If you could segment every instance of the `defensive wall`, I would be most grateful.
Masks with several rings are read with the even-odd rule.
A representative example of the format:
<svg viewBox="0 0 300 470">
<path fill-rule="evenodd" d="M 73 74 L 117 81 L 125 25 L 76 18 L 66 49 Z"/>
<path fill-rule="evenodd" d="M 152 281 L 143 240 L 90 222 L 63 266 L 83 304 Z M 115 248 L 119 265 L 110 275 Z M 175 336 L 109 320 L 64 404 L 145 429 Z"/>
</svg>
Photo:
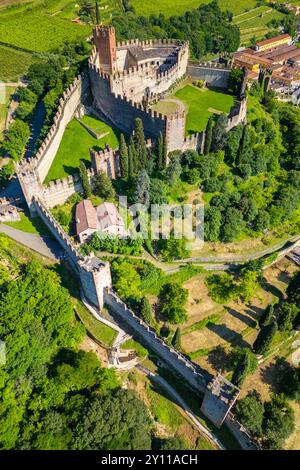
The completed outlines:
<svg viewBox="0 0 300 470">
<path fill-rule="evenodd" d="M 87 84 L 85 79 L 83 83 L 82 77 L 76 77 L 72 84 L 70 86 L 64 93 L 60 99 L 56 114 L 53 119 L 53 123 L 45 138 L 36 154 L 31 160 L 35 164 L 37 173 L 42 183 L 45 179 L 53 162 L 58 149 L 66 127 L 74 115 L 82 100 L 82 95 Z"/>
<path fill-rule="evenodd" d="M 187 75 L 196 80 L 204 80 L 208 86 L 213 87 L 226 89 L 228 85 L 228 81 L 230 73 L 230 68 L 225 67 L 221 64 L 214 62 L 208 62 L 198 63 L 190 61 L 187 68 Z"/>
<path fill-rule="evenodd" d="M 103 262 L 92 254 L 88 256 L 83 256 L 75 245 L 72 239 L 68 236 L 64 230 L 56 220 L 52 214 L 45 206 L 38 197 L 33 197 L 33 203 L 37 213 L 50 231 L 65 251 L 72 267 L 79 278 L 84 295 L 90 303 L 100 309 L 102 309 L 104 302 L 104 288 L 111 288 L 111 281 L 110 266 L 108 262 Z"/>
</svg>

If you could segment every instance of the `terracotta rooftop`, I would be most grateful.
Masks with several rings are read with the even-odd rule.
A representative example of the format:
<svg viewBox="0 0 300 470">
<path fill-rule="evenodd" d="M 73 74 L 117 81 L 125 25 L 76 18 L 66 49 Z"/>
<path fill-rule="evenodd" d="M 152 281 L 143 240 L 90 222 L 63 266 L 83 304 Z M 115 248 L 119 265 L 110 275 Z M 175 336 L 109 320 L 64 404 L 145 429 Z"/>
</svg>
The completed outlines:
<svg viewBox="0 0 300 470">
<path fill-rule="evenodd" d="M 120 226 L 124 226 L 124 222 L 117 209 L 115 205 L 111 203 L 103 203 L 97 207 L 97 211 L 98 225 L 99 229 L 102 230 L 114 225 Z"/>
<path fill-rule="evenodd" d="M 96 211 L 92 204 L 91 200 L 83 200 L 78 203 L 76 207 L 75 217 L 76 221 L 76 231 L 77 235 L 83 232 L 88 229 L 97 229 L 97 218 Z"/>
<path fill-rule="evenodd" d="M 279 41 L 283 39 L 291 39 L 290 35 L 288 34 L 284 34 L 268 39 L 256 43 L 256 46 L 260 47 L 263 46 L 274 43 L 275 42 Z"/>
</svg>

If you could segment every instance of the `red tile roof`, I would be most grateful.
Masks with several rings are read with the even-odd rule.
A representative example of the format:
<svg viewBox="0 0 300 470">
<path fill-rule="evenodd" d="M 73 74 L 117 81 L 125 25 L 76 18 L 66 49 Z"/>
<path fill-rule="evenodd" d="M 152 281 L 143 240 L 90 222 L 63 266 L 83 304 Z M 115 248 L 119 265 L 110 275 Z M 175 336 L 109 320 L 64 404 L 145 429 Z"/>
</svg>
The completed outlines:
<svg viewBox="0 0 300 470">
<path fill-rule="evenodd" d="M 97 218 L 96 211 L 92 204 L 91 200 L 83 200 L 78 203 L 76 207 L 75 217 L 76 219 L 76 234 L 78 235 L 88 229 L 97 229 Z"/>
<path fill-rule="evenodd" d="M 256 47 L 257 45 L 258 47 L 273 43 L 279 41 L 283 39 L 291 39 L 290 35 L 288 34 L 284 34 L 268 39 L 256 43 Z"/>
</svg>

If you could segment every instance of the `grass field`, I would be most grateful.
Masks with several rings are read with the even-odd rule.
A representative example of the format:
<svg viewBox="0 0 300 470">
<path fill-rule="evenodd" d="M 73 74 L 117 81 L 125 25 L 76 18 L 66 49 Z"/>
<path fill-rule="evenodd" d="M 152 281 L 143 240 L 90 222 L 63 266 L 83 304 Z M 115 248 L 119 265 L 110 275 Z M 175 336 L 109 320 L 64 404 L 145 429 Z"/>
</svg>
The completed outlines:
<svg viewBox="0 0 300 470">
<path fill-rule="evenodd" d="M 94 338 L 104 345 L 108 347 L 112 345 L 117 335 L 117 332 L 108 326 L 94 318 L 87 308 L 78 300 L 76 298 L 75 309 L 78 316 L 86 328 L 86 329 L 91 335 Z"/>
<path fill-rule="evenodd" d="M 131 5 L 135 8 L 137 14 L 147 16 L 151 14 L 158 14 L 162 13 L 167 16 L 180 15 L 189 10 L 196 8 L 201 4 L 210 3 L 212 0 L 157 0 L 154 2 L 139 0 L 130 0 Z M 232 13 L 237 14 L 255 7 L 256 3 L 256 0 L 219 0 L 218 3 L 223 10 L 230 10 Z"/>
<path fill-rule="evenodd" d="M 51 236 L 51 234 L 39 217 L 31 218 L 30 219 L 28 214 L 24 212 L 20 212 L 21 221 L 10 222 L 6 222 L 5 225 L 7 225 L 27 233 L 30 233 L 40 235 Z"/>
<path fill-rule="evenodd" d="M 186 134 L 192 134 L 204 130 L 209 117 L 214 114 L 211 110 L 228 113 L 234 102 L 233 96 L 229 94 L 220 91 L 200 89 L 191 85 L 186 85 L 175 93 L 175 97 L 178 98 L 185 103 L 187 111 L 187 117 Z"/>
<path fill-rule="evenodd" d="M 99 150 L 107 144 L 114 149 L 118 147 L 118 130 L 113 130 L 112 128 L 101 121 L 92 118 L 95 126 L 97 121 L 105 133 L 106 131 L 109 134 L 98 140 L 96 139 L 75 119 L 70 122 L 66 129 L 54 161 L 46 178 L 45 182 L 61 178 L 76 173 L 81 159 L 88 163 L 90 160 L 89 149 L 92 148 Z"/>
</svg>

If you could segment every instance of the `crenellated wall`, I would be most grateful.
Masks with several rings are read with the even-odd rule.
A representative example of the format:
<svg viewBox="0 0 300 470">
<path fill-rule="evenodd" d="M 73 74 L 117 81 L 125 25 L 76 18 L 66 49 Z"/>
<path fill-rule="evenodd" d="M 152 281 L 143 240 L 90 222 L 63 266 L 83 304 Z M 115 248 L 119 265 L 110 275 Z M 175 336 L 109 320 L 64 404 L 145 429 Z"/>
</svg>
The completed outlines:
<svg viewBox="0 0 300 470">
<path fill-rule="evenodd" d="M 205 80 L 206 84 L 213 87 L 220 88 L 227 88 L 230 72 L 230 68 L 225 67 L 221 64 L 213 62 L 196 63 L 190 62 L 187 68 L 187 74 L 192 78 L 198 80 Z"/>
<path fill-rule="evenodd" d="M 235 104 L 231 109 L 229 114 L 228 119 L 227 131 L 240 124 L 246 122 L 247 112 L 247 101 L 248 103 L 247 97 L 244 97 Z"/>
<path fill-rule="evenodd" d="M 82 78 L 80 77 L 76 77 L 73 82 L 60 98 L 58 108 L 53 120 L 53 123 L 46 137 L 34 157 L 30 159 L 30 160 L 35 167 L 40 180 L 42 183 L 45 179 L 53 162 L 59 146 L 66 127 L 75 114 L 76 110 L 80 104 L 83 91 Z M 87 83 L 83 85 L 86 87 Z"/>
<path fill-rule="evenodd" d="M 104 262 L 99 259 L 92 253 L 88 256 L 83 256 L 72 240 L 56 220 L 50 211 L 49 211 L 38 197 L 33 197 L 33 203 L 37 213 L 65 251 L 72 266 L 75 272 L 79 277 L 84 295 L 92 305 L 94 305 L 101 310 L 104 304 L 104 290 L 107 288 L 111 288 L 111 281 L 110 266 L 108 262 Z"/>
</svg>

